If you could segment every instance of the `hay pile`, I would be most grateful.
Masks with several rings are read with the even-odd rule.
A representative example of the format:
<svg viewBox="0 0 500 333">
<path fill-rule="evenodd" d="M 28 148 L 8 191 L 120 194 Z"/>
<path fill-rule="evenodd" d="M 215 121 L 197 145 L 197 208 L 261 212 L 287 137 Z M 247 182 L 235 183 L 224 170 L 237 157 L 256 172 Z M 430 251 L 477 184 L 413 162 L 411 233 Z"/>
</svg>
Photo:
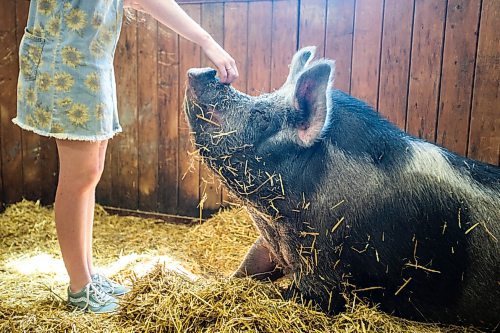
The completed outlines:
<svg viewBox="0 0 500 333">
<path fill-rule="evenodd" d="M 317 311 L 311 306 L 283 300 L 278 286 L 244 279 L 230 280 L 223 278 L 234 270 L 256 237 L 256 233 L 244 210 L 239 209 L 223 212 L 201 225 L 190 226 L 169 224 L 162 221 L 109 215 L 103 209 L 97 208 L 94 232 L 95 263 L 105 273 L 123 282 L 134 286 L 132 292 L 122 299 L 122 308 L 118 313 L 107 315 L 95 315 L 69 311 L 65 304 L 67 279 L 59 252 L 53 219 L 53 211 L 36 203 L 24 201 L 7 208 L 0 218 L 0 332 L 390 332 L 478 332 L 472 328 L 442 327 L 411 322 L 389 316 L 363 304 L 357 304 L 344 313 L 331 318 Z"/>
</svg>

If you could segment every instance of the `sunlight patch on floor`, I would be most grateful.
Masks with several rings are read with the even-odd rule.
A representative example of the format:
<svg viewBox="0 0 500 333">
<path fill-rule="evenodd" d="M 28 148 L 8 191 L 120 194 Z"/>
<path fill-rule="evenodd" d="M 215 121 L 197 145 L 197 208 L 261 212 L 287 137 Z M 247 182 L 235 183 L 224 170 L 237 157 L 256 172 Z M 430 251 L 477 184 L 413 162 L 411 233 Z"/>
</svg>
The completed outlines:
<svg viewBox="0 0 500 333">
<path fill-rule="evenodd" d="M 161 264 L 168 270 L 173 271 L 182 275 L 193 281 L 197 280 L 198 276 L 194 274 L 184 267 L 181 262 L 167 255 L 156 255 L 131 253 L 127 255 L 121 256 L 117 260 L 110 264 L 105 266 L 99 267 L 98 271 L 109 277 L 113 276 L 124 270 L 129 270 L 137 277 L 141 277 L 149 273 L 157 264 Z M 41 253 L 33 255 L 23 255 L 19 257 L 8 259 L 5 264 L 6 269 L 24 275 L 31 275 L 48 274 L 57 282 L 68 282 L 68 278 L 62 258 L 45 253 Z"/>
</svg>

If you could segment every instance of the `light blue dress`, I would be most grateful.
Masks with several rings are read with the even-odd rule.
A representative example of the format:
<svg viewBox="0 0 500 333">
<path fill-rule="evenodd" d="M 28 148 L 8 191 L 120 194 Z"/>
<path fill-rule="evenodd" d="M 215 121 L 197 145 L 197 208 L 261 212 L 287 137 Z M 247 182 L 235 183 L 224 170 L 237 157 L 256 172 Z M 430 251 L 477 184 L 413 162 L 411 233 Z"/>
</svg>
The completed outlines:
<svg viewBox="0 0 500 333">
<path fill-rule="evenodd" d="M 17 94 L 17 117 L 12 120 L 22 128 L 46 136 L 62 139 L 95 141 L 108 139 L 122 130 L 118 118 L 116 92 L 113 64 L 114 53 L 121 28 L 123 13 L 123 0 L 31 0 L 28 21 L 19 49 L 20 69 Z"/>
</svg>

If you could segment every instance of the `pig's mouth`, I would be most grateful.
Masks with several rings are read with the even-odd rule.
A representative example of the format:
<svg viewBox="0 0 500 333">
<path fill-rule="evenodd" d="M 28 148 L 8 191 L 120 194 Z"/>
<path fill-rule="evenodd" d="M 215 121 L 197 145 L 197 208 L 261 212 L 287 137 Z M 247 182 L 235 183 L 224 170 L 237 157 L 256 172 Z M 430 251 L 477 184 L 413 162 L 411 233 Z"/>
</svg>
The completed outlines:
<svg viewBox="0 0 500 333">
<path fill-rule="evenodd" d="M 200 102 L 197 96 L 192 87 L 188 85 L 186 91 L 185 110 L 188 120 L 193 128 L 195 124 L 199 125 L 203 130 L 207 126 L 211 129 L 221 128 L 221 118 L 215 106 L 216 105 L 207 105 Z"/>
</svg>

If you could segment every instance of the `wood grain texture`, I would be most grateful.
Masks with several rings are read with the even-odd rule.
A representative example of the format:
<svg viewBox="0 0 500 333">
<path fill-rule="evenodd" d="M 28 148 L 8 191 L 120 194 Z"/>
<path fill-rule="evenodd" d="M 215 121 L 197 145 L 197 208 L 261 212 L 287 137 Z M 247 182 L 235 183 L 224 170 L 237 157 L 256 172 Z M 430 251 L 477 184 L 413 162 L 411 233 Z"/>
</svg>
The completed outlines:
<svg viewBox="0 0 500 333">
<path fill-rule="evenodd" d="M 435 139 L 441 67 L 446 6 L 446 0 L 415 0 L 415 11 L 410 72 L 408 104 L 407 121 L 406 130 L 411 134 L 434 143 Z"/>
<path fill-rule="evenodd" d="M 306 1 L 300 1 L 300 11 L 299 34 L 299 48 L 307 46 L 317 46 L 317 50 L 316 53 L 318 57 L 324 57 L 324 46 L 326 23 L 326 8 L 327 0 L 308 0 Z"/>
<path fill-rule="evenodd" d="M 468 153 L 471 158 L 477 159 L 493 164 L 500 165 L 500 36 L 499 32 L 500 22 L 500 2 L 496 0 L 483 0 L 479 35 L 473 96 Z"/>
<path fill-rule="evenodd" d="M 204 4 L 217 3 L 236 2 L 254 2 L 267 1 L 271 1 L 269 0 L 176 0 L 177 3 L 182 4 Z M 284 0 L 272 0 L 275 1 L 286 1 Z"/>
<path fill-rule="evenodd" d="M 406 123 L 408 80 L 410 62 L 411 42 L 412 26 L 414 10 L 414 0 L 385 0 L 384 20 L 382 40 L 382 44 L 378 108 L 380 113 L 404 131 Z"/>
<path fill-rule="evenodd" d="M 348 93 L 350 92 L 351 78 L 351 67 L 354 29 L 354 20 L 355 0 L 328 0 L 327 21 L 325 47 L 325 56 L 334 60 L 336 65 L 334 87 Z"/>
<path fill-rule="evenodd" d="M 16 2 L 12 1 L 8 1 L 2 4 L 2 10 L 0 10 L 0 43 L 4 46 L 0 48 L 0 134 L 1 179 L 0 184 L 2 192 L 0 198 L 2 203 L 10 203 L 15 202 L 21 199 L 23 195 L 23 170 L 22 172 L 23 163 L 21 129 L 13 124 L 10 120 L 16 116 L 17 92 L 16 94 L 18 71 L 18 45 L 16 37 L 16 14 Z"/>
<path fill-rule="evenodd" d="M 272 27 L 272 2 L 255 2 L 248 5 L 248 20 L 253 23 L 248 25 L 248 54 L 247 87 L 248 94 L 255 96 L 270 92 L 271 88 L 271 79 Z"/>
<path fill-rule="evenodd" d="M 272 20 L 271 69 L 271 91 L 281 87 L 287 78 L 289 70 L 289 65 L 298 45 L 298 0 L 287 0 L 285 1 L 274 1 L 272 4 Z"/>
<path fill-rule="evenodd" d="M 138 209 L 138 91 L 137 87 L 138 77 L 138 64 L 137 59 L 138 55 L 137 34 L 137 20 L 135 19 L 130 22 L 123 25 L 120 38 L 116 49 L 115 58 L 116 82 L 118 94 L 118 109 L 120 121 L 123 131 L 110 141 L 112 146 L 109 152 L 109 159 L 112 175 L 111 193 L 114 205 L 131 209 Z"/>
<path fill-rule="evenodd" d="M 181 102 L 178 97 L 180 93 L 179 87 L 180 83 L 179 76 L 179 36 L 170 29 L 160 24 L 158 27 L 158 106 L 160 127 L 159 154 L 158 160 L 159 166 L 159 210 L 163 212 L 169 212 L 173 214 L 177 214 L 179 181 L 178 150 L 178 143 L 179 135 L 178 131 L 179 123 L 179 110 Z"/>
<path fill-rule="evenodd" d="M 383 7 L 384 0 L 356 0 L 355 21 L 353 47 L 351 77 L 351 94 L 356 97 L 361 99 L 373 107 L 377 108 L 380 59 L 381 37 L 382 29 Z"/>
<path fill-rule="evenodd" d="M 247 84 L 248 70 L 247 66 L 248 62 L 247 56 L 248 48 L 248 25 L 250 24 L 248 20 L 248 3 L 226 3 L 224 6 L 224 46 L 227 52 L 235 59 L 240 76 L 241 77 L 232 84 L 237 89 L 243 92 L 247 92 Z"/>
<path fill-rule="evenodd" d="M 467 144 L 472 95 L 472 91 L 479 16 L 481 0 L 449 0 L 448 4 L 443 58 L 437 132 L 437 143 L 461 155 L 465 155 L 467 151 Z"/>
<path fill-rule="evenodd" d="M 179 215 L 195 216 L 199 215 L 198 207 L 200 198 L 199 183 L 199 160 L 195 155 L 195 148 L 192 142 L 193 139 L 191 134 L 183 112 L 182 107 L 178 109 L 179 115 L 179 192 L 178 211 Z M 199 46 L 183 38 L 179 39 L 179 53 L 183 55 L 179 60 L 180 86 L 179 97 L 179 102 L 182 103 L 184 97 L 186 74 L 189 68 L 200 66 L 201 51 Z M 193 4 L 186 4 L 181 7 L 197 22 L 201 22 L 201 5 Z"/>
<path fill-rule="evenodd" d="M 222 188 L 219 179 L 214 176 L 214 174 L 205 164 L 201 163 L 200 166 L 200 194 L 201 200 L 204 200 L 203 205 L 204 210 L 203 215 L 209 215 L 218 210 L 221 204 L 222 196 Z M 208 3 L 202 5 L 202 13 L 201 22 L 204 29 L 222 46 L 224 45 L 224 5 L 221 3 Z M 215 67 L 213 63 L 202 52 L 201 61 L 201 67 Z"/>
<path fill-rule="evenodd" d="M 140 210 L 158 211 L 159 185 L 158 165 L 159 139 L 160 132 L 159 125 L 158 97 L 157 90 L 158 85 L 157 74 L 158 59 L 157 52 L 157 29 L 158 23 L 148 15 L 142 13 L 138 13 L 138 27 L 137 31 L 138 47 L 137 69 L 140 74 L 137 81 L 138 87 L 138 175 L 138 206 Z"/>
</svg>

